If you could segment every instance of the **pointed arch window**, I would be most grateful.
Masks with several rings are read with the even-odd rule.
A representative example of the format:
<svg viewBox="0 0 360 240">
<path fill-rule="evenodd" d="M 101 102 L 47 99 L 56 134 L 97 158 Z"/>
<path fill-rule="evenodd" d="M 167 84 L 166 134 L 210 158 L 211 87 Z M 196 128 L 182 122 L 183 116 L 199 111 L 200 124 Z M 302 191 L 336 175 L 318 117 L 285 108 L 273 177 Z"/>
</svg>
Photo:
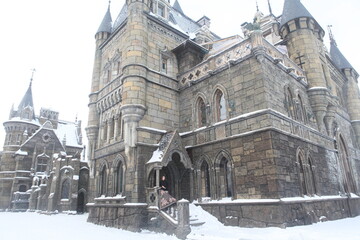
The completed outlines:
<svg viewBox="0 0 360 240">
<path fill-rule="evenodd" d="M 201 165 L 200 170 L 200 193 L 201 197 L 210 197 L 211 195 L 210 180 L 210 176 L 209 167 L 208 163 L 204 160 Z"/>
<path fill-rule="evenodd" d="M 122 193 L 123 191 L 123 184 L 124 172 L 123 163 L 120 161 L 116 169 L 115 180 L 115 194 L 117 195 Z"/>
<path fill-rule="evenodd" d="M 207 121 L 206 114 L 206 106 L 204 101 L 200 96 L 197 102 L 197 111 L 198 123 L 199 127 L 207 126 L 206 125 Z"/>
<path fill-rule="evenodd" d="M 226 104 L 225 97 L 222 91 L 218 89 L 215 93 L 215 106 L 216 112 L 215 110 L 216 117 L 216 121 L 219 121 L 226 120 Z"/>
<path fill-rule="evenodd" d="M 349 160 L 349 155 L 346 146 L 345 142 L 342 136 L 340 136 L 339 144 L 339 148 L 338 155 L 339 153 L 340 164 L 341 168 L 343 185 L 346 193 L 356 193 L 356 189 L 352 171 L 351 168 Z"/>
<path fill-rule="evenodd" d="M 301 188 L 301 191 L 302 195 L 306 195 L 308 194 L 305 179 L 305 172 L 304 163 L 304 159 L 302 155 L 299 155 L 298 158 L 299 175 L 299 179 Z"/>
<path fill-rule="evenodd" d="M 288 112 L 289 117 L 294 118 L 294 111 L 293 96 L 291 92 L 290 88 L 286 88 L 285 98 L 285 102 L 286 108 Z"/>
<path fill-rule="evenodd" d="M 100 196 L 105 195 L 106 195 L 107 191 L 107 170 L 106 166 L 103 166 L 103 167 L 100 173 L 99 180 L 99 192 Z"/>
<path fill-rule="evenodd" d="M 220 167 L 219 177 L 220 197 L 232 197 L 233 195 L 232 176 L 232 172 L 231 163 L 227 158 L 223 157 L 220 162 L 219 169 Z"/>
<path fill-rule="evenodd" d="M 70 197 L 70 179 L 68 178 L 64 180 L 61 187 L 61 199 L 69 199 Z"/>
<path fill-rule="evenodd" d="M 306 122 L 306 118 L 305 111 L 306 113 L 302 99 L 300 95 L 298 95 L 297 98 L 297 105 L 296 110 L 297 120 L 302 122 Z"/>
</svg>

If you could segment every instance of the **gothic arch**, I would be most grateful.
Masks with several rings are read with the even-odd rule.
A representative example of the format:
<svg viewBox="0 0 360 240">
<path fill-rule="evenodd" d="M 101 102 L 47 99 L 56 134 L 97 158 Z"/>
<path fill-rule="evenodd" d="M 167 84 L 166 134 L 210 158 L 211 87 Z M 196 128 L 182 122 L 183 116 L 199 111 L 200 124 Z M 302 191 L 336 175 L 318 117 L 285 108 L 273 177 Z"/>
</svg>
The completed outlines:
<svg viewBox="0 0 360 240">
<path fill-rule="evenodd" d="M 294 103 L 294 97 L 293 91 L 292 91 L 290 86 L 289 85 L 285 85 L 284 90 L 285 99 L 284 97 L 285 103 L 285 108 L 288 113 L 288 116 L 293 119 L 295 118 Z"/>
<path fill-rule="evenodd" d="M 351 165 L 350 160 L 349 150 L 346 142 L 341 133 L 339 133 L 338 137 L 338 141 L 337 145 L 339 161 L 340 166 L 340 170 L 342 174 L 342 183 L 344 187 L 345 192 L 349 194 L 352 193 L 357 193 L 357 191 L 355 183 Z"/>
<path fill-rule="evenodd" d="M 215 165 L 214 163 L 216 175 L 217 191 L 217 196 L 218 198 L 229 197 L 233 197 L 235 196 L 234 187 L 234 175 L 233 177 L 234 169 L 233 162 L 230 154 L 224 150 L 222 150 L 217 156 L 215 159 Z"/>
<path fill-rule="evenodd" d="M 213 116 L 214 122 L 217 122 L 222 121 L 228 119 L 229 115 L 227 110 L 228 108 L 228 95 L 226 89 L 226 88 L 219 84 L 215 86 L 215 87 L 212 94 Z"/>
<path fill-rule="evenodd" d="M 208 102 L 204 94 L 202 93 L 198 93 L 195 98 L 195 103 L 194 101 L 193 106 L 194 111 L 193 113 L 194 119 L 196 123 L 196 127 L 203 127 L 207 125 L 208 121 L 208 112 L 207 110 Z"/>
<path fill-rule="evenodd" d="M 69 200 L 71 195 L 71 181 L 70 177 L 67 177 L 63 179 L 61 183 L 61 199 L 64 199 Z"/>
<path fill-rule="evenodd" d="M 300 189 L 300 193 L 301 195 L 305 195 L 309 194 L 307 192 L 306 182 L 305 177 L 306 179 L 305 172 L 305 162 L 306 156 L 303 150 L 299 147 L 298 148 L 296 154 L 296 161 L 298 177 L 299 181 Z"/>
<path fill-rule="evenodd" d="M 97 171 L 97 176 L 98 180 L 97 181 L 98 195 L 100 196 L 105 195 L 106 197 L 108 188 L 108 182 L 109 168 L 107 163 L 104 159 L 99 166 L 98 173 Z"/>
<path fill-rule="evenodd" d="M 213 166 L 209 158 L 205 155 L 202 155 L 196 165 L 196 174 L 197 194 L 198 198 L 207 197 L 211 197 L 213 196 L 214 188 L 213 190 L 214 182 L 213 177 L 214 175 Z"/>
<path fill-rule="evenodd" d="M 126 166 L 124 157 L 120 154 L 118 154 L 114 160 L 112 165 L 113 171 L 113 189 L 114 195 L 116 195 L 121 194 L 124 190 L 125 183 L 126 177 L 125 179 Z"/>
</svg>

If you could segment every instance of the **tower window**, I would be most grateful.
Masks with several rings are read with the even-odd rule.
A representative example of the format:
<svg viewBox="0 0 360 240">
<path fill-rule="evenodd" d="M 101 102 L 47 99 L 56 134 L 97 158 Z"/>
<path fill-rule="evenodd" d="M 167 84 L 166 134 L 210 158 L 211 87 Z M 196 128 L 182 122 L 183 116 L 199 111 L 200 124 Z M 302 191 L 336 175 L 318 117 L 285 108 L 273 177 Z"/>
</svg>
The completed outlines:
<svg viewBox="0 0 360 240">
<path fill-rule="evenodd" d="M 163 57 L 161 64 L 161 72 L 166 73 L 167 73 L 167 59 L 164 59 Z"/>
<path fill-rule="evenodd" d="M 158 7 L 158 15 L 164 18 L 165 18 L 165 6 L 161 4 L 159 4 Z"/>
</svg>

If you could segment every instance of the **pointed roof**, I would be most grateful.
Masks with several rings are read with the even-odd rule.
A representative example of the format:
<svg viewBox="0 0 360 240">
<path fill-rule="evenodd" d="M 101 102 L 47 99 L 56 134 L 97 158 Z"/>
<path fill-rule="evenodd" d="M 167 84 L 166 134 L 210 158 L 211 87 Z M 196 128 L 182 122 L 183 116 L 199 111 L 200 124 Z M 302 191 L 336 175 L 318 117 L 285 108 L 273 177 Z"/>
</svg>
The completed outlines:
<svg viewBox="0 0 360 240">
<path fill-rule="evenodd" d="M 125 3 L 122 8 L 114 23 L 113 29 L 115 30 L 126 20 L 128 13 L 128 7 L 126 3 Z"/>
<path fill-rule="evenodd" d="M 330 55 L 333 62 L 340 70 L 345 69 L 353 69 L 352 65 L 351 65 L 341 52 L 337 46 L 337 45 L 334 39 L 331 39 L 330 50 Z"/>
<path fill-rule="evenodd" d="M 180 13 L 185 15 L 178 1 L 179 0 L 175 0 L 174 4 L 173 5 L 173 9 L 174 9 Z"/>
<path fill-rule="evenodd" d="M 27 107 L 35 108 L 34 107 L 33 103 L 32 90 L 32 85 L 31 82 L 27 90 L 18 107 L 19 112 L 20 111 L 26 108 Z"/>
<path fill-rule="evenodd" d="M 306 17 L 311 18 L 315 20 L 313 16 L 310 13 L 299 0 L 285 0 L 283 11 L 282 15 L 281 20 L 280 28 L 287 23 L 292 20 L 302 17 Z"/>
<path fill-rule="evenodd" d="M 112 29 L 112 19 L 110 9 L 110 5 L 109 3 L 108 9 L 98 29 L 96 33 L 105 32 L 111 33 Z"/>
</svg>

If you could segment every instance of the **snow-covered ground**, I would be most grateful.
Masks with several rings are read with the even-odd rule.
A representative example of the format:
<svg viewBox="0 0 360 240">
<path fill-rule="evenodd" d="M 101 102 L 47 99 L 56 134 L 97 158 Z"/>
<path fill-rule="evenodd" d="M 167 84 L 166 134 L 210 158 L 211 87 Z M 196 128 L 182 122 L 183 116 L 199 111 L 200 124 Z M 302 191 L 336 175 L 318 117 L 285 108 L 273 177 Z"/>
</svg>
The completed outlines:
<svg viewBox="0 0 360 240">
<path fill-rule="evenodd" d="M 94 225 L 86 222 L 87 215 L 67 215 L 63 214 L 51 215 L 44 215 L 36 213 L 20 213 L 0 212 L 0 240 L 18 240 L 22 239 L 31 240 L 47 239 L 56 240 L 88 240 L 111 239 L 142 240 L 158 239 L 165 240 L 173 240 L 177 239 L 176 237 L 144 231 L 140 233 L 134 233 L 121 230 Z M 188 236 L 188 240 L 274 240 L 353 240 L 360 240 L 360 217 L 341 220 L 337 221 L 314 224 L 314 225 L 289 228 L 285 229 L 273 228 L 262 229 L 256 228 L 250 229 L 224 226 L 213 217 L 199 208 L 192 205 L 191 208 L 192 215 L 196 215 L 202 221 L 206 220 L 205 224 L 201 226 L 192 228 L 192 232 Z"/>
</svg>

